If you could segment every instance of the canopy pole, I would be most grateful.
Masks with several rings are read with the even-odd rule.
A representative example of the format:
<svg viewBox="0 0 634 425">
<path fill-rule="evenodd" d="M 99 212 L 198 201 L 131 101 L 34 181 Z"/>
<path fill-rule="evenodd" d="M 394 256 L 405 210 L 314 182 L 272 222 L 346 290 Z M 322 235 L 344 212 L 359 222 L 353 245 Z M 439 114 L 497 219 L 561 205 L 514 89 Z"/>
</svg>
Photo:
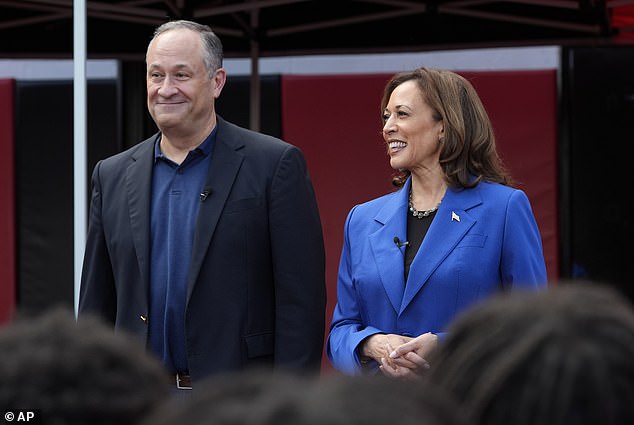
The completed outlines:
<svg viewBox="0 0 634 425">
<path fill-rule="evenodd" d="M 74 90 L 74 175 L 74 304 L 75 312 L 77 316 L 78 310 L 81 271 L 85 247 L 87 224 L 87 180 L 86 175 L 87 163 L 86 122 L 87 118 L 86 107 L 86 90 L 87 86 L 86 77 L 86 0 L 73 0 L 73 40 Z"/>
</svg>

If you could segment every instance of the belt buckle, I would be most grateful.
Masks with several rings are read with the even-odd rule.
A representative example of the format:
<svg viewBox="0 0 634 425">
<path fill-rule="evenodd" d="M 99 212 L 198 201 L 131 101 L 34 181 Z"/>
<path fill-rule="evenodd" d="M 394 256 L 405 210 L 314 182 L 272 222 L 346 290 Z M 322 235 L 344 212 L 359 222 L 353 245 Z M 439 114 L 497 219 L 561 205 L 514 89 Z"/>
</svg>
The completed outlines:
<svg viewBox="0 0 634 425">
<path fill-rule="evenodd" d="M 176 385 L 177 389 L 186 390 L 192 390 L 192 389 L 191 385 L 181 385 L 181 378 L 179 374 L 176 374 Z"/>
</svg>

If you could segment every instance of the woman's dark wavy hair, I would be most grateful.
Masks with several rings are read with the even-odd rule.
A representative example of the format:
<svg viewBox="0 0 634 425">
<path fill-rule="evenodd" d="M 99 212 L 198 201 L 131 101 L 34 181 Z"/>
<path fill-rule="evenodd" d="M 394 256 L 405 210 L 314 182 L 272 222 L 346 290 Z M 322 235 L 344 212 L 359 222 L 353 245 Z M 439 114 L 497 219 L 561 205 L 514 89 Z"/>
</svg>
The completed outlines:
<svg viewBox="0 0 634 425">
<path fill-rule="evenodd" d="M 606 284 L 578 281 L 560 283 L 546 291 L 535 293 L 508 293 L 491 298 L 461 315 L 450 325 L 446 338 L 429 360 L 432 366 L 426 377 L 430 384 L 438 386 L 456 398 L 464 415 L 480 425 L 625 425 L 634 423 L 634 311 L 631 303 L 624 295 Z"/>
<path fill-rule="evenodd" d="M 444 172 L 448 186 L 456 188 L 467 188 L 476 186 L 481 180 L 509 185 L 513 185 L 512 179 L 504 167 L 496 149 L 494 133 L 491 122 L 481 101 L 474 88 L 465 78 L 451 71 L 421 67 L 412 71 L 399 73 L 393 76 L 385 87 L 380 110 L 382 116 L 394 88 L 407 81 L 414 80 L 420 89 L 425 102 L 435 111 L 434 118 L 444 123 L 444 136 L 440 157 L 440 164 Z M 400 170 L 391 183 L 400 188 L 410 175 L 409 170 Z"/>
</svg>

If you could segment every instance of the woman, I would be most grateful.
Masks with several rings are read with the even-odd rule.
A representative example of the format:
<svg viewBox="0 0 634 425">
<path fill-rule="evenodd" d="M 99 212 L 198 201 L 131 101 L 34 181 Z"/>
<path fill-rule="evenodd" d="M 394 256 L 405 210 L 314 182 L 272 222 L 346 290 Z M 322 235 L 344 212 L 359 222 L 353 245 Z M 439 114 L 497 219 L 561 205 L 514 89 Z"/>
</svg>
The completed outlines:
<svg viewBox="0 0 634 425">
<path fill-rule="evenodd" d="M 334 366 L 345 373 L 358 374 L 365 369 L 374 370 L 378 367 L 389 376 L 416 376 L 428 367 L 425 357 L 435 346 L 444 329 L 457 314 L 475 302 L 499 290 L 546 287 L 547 278 L 540 236 L 527 196 L 520 190 L 514 189 L 497 153 L 491 123 L 475 90 L 463 77 L 449 71 L 422 68 L 395 75 L 386 85 L 381 105 L 384 123 L 383 132 L 391 167 L 399 171 L 393 182 L 400 190 L 354 207 L 345 222 L 344 241 L 338 276 L 338 301 L 334 313 L 327 345 L 327 353 Z"/>
</svg>

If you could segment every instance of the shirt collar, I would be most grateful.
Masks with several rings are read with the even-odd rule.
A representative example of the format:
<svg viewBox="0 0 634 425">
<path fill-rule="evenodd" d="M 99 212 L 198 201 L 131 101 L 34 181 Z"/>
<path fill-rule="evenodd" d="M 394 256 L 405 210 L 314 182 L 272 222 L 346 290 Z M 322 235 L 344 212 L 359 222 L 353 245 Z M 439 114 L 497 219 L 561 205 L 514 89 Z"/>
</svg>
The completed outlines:
<svg viewBox="0 0 634 425">
<path fill-rule="evenodd" d="M 217 130 L 218 126 L 216 125 L 212 131 L 200 145 L 192 150 L 201 152 L 203 156 L 208 156 L 211 152 L 216 139 Z M 165 157 L 160 148 L 160 142 L 162 134 L 160 132 L 155 139 L 154 150 L 154 157 L 155 161 L 161 158 L 165 158 Z"/>
</svg>

